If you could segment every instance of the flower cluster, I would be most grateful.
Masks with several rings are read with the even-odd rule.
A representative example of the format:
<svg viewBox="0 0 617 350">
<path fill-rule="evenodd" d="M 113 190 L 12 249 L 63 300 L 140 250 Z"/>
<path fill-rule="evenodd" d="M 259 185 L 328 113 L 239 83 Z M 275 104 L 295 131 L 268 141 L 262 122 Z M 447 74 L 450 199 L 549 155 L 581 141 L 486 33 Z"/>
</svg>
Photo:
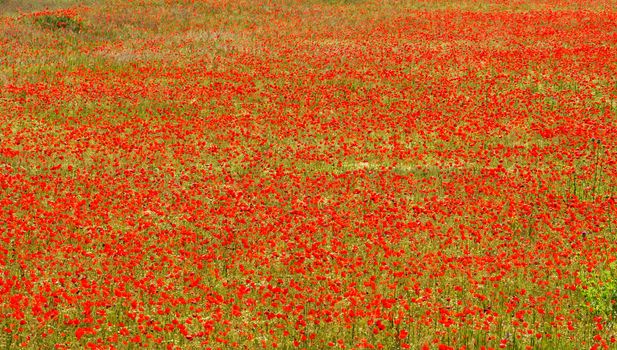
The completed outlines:
<svg viewBox="0 0 617 350">
<path fill-rule="evenodd" d="M 617 103 L 617 12 L 600 1 L 344 1 L 117 1 L 53 11 L 87 23 L 80 32 L 44 30 L 30 21 L 46 11 L 0 21 L 0 346 L 61 349 L 149 347 L 162 348 L 368 348 L 373 349 L 610 348 L 617 339 L 611 312 L 611 296 L 594 297 L 590 289 L 604 291 L 598 278 L 617 258 L 615 239 L 617 156 L 615 146 Z"/>
</svg>

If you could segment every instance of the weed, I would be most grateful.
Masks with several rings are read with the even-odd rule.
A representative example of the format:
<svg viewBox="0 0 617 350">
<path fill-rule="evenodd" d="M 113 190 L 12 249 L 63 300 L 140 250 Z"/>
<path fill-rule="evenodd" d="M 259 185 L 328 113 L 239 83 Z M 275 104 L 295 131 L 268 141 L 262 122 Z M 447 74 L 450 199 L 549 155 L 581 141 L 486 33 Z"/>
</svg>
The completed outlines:
<svg viewBox="0 0 617 350">
<path fill-rule="evenodd" d="M 52 30 L 63 29 L 68 30 L 74 32 L 80 32 L 83 28 L 81 21 L 75 19 L 68 16 L 62 15 L 45 15 L 36 17 L 35 22 L 43 28 Z"/>
<path fill-rule="evenodd" d="M 583 282 L 585 287 L 582 292 L 586 303 L 591 309 L 595 317 L 599 316 L 612 323 L 617 315 L 617 263 L 613 262 L 604 270 L 593 274 L 584 278 Z"/>
</svg>

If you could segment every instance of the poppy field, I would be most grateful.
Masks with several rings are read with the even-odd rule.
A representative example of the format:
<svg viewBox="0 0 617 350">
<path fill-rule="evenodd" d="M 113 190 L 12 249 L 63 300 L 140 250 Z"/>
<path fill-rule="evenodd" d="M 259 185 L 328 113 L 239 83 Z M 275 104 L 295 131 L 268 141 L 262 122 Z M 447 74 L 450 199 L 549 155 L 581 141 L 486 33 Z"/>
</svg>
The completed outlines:
<svg viewBox="0 0 617 350">
<path fill-rule="evenodd" d="M 177 0 L 89 1 L 0 0 L 0 348 L 67 349 L 477 349 L 617 349 L 617 1 L 545 0 L 422 0 Z"/>
</svg>

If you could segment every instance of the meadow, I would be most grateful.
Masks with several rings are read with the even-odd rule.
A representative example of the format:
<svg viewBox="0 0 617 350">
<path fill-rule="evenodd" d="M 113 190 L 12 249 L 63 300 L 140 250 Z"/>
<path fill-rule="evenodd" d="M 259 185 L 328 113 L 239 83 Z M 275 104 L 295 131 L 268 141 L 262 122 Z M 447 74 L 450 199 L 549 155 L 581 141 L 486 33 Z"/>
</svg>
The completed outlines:
<svg viewBox="0 0 617 350">
<path fill-rule="evenodd" d="M 0 347 L 42 349 L 272 349 L 617 349 L 617 193 L 617 2 L 613 0 L 460 0 L 249 0 L 59 0 L 0 0 Z"/>
</svg>

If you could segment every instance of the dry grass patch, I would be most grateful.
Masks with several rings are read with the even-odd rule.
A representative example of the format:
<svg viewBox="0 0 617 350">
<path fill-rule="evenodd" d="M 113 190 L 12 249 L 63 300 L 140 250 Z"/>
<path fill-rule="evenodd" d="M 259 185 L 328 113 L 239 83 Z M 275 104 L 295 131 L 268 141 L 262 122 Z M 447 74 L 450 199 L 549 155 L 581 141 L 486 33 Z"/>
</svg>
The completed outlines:
<svg viewBox="0 0 617 350">
<path fill-rule="evenodd" d="M 89 1 L 63 0 L 0 0 L 0 13 L 3 16 L 12 16 L 30 12 L 46 10 L 53 10 L 79 5 L 85 5 L 89 3 Z"/>
</svg>

